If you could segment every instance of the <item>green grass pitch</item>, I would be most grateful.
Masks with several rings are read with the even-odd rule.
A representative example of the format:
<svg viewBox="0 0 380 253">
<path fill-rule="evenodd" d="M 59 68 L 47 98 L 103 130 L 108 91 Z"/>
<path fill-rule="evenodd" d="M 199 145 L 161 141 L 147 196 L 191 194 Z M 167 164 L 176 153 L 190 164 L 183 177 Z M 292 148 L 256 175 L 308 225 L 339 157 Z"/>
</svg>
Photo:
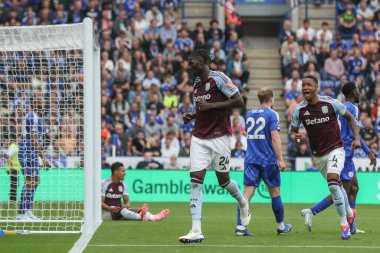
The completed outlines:
<svg viewBox="0 0 380 253">
<path fill-rule="evenodd" d="M 251 208 L 253 216 L 248 229 L 256 235 L 252 237 L 235 237 L 234 232 L 236 217 L 236 205 L 230 204 L 220 204 L 204 203 L 203 208 L 203 216 L 202 229 L 206 239 L 202 244 L 183 245 L 178 242 L 178 237 L 187 233 L 191 226 L 191 217 L 188 203 L 150 203 L 150 210 L 154 213 L 165 208 L 170 208 L 171 214 L 166 220 L 159 222 L 113 221 L 106 221 L 100 226 L 84 252 L 150 252 L 161 253 L 174 252 L 231 252 L 235 253 L 246 252 L 274 252 L 278 253 L 287 252 L 295 253 L 328 252 L 341 253 L 360 252 L 380 252 L 380 241 L 379 237 L 380 231 L 380 205 L 361 205 L 357 206 L 358 216 L 358 226 L 361 230 L 365 230 L 366 234 L 353 235 L 349 241 L 340 240 L 339 221 L 335 208 L 331 207 L 314 218 L 312 233 L 306 231 L 300 212 L 301 208 L 309 207 L 309 204 L 285 204 L 285 222 L 293 224 L 293 229 L 289 234 L 280 236 L 276 235 L 276 226 L 270 204 L 252 204 Z M 79 237 L 79 235 L 23 235 L 0 237 L 0 252 L 52 252 L 56 253 L 68 251 Z M 142 203 L 136 203 L 136 207 Z"/>
</svg>

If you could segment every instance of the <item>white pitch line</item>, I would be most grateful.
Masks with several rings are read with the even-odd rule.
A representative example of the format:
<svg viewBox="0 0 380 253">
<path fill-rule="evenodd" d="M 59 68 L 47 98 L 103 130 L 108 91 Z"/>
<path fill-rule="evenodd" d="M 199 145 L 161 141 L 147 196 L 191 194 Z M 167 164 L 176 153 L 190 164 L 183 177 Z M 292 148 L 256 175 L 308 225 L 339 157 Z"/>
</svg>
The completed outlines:
<svg viewBox="0 0 380 253">
<path fill-rule="evenodd" d="M 380 246 L 368 246 L 362 245 L 364 246 L 352 245 L 343 246 L 341 245 L 303 245 L 305 246 L 299 245 L 215 245 L 195 244 L 185 244 L 189 246 L 191 246 L 190 245 L 198 247 L 209 248 L 346 248 L 369 249 L 380 249 Z M 139 245 L 117 244 L 89 244 L 91 245 L 87 245 L 87 247 L 183 247 L 185 246 L 180 244 L 176 245 Z"/>
</svg>

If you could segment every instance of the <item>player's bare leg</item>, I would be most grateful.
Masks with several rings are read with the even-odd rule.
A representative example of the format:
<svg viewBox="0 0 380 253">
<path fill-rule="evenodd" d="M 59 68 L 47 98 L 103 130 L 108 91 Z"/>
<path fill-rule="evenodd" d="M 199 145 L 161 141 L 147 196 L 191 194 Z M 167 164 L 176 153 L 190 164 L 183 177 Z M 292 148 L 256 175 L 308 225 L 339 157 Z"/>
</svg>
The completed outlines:
<svg viewBox="0 0 380 253">
<path fill-rule="evenodd" d="M 237 209 L 237 225 L 235 231 L 235 235 L 238 236 L 253 236 L 253 234 L 244 226 L 242 224 L 240 217 L 240 208 L 238 204 Z M 255 186 L 244 186 L 244 192 L 243 194 L 249 202 L 250 202 L 254 195 L 256 188 Z"/>
<path fill-rule="evenodd" d="M 347 194 L 342 186 L 342 183 L 340 179 L 340 175 L 335 173 L 328 173 L 327 176 L 328 185 L 332 198 L 337 210 L 340 217 L 340 222 L 342 233 L 341 239 L 349 239 L 350 237 L 350 231 L 349 224 L 347 221 L 347 217 L 352 217 L 353 215 L 351 208 L 349 207 Z"/>
<path fill-rule="evenodd" d="M 269 193 L 271 197 L 272 207 L 273 212 L 276 218 L 277 226 L 277 233 L 278 235 L 287 233 L 291 231 L 292 229 L 292 225 L 290 224 L 284 224 L 284 209 L 280 194 L 280 187 L 275 187 L 267 186 Z"/>
<path fill-rule="evenodd" d="M 179 237 L 179 241 L 183 243 L 187 243 L 202 242 L 204 239 L 201 228 L 201 216 L 203 200 L 203 194 L 202 189 L 204 178 L 206 173 L 206 169 L 200 171 L 190 172 L 191 183 L 190 200 L 190 205 L 192 217 L 192 228 L 188 234 L 184 236 Z"/>
<path fill-rule="evenodd" d="M 229 172 L 222 172 L 216 171 L 216 175 L 218 179 L 219 184 L 221 187 L 226 189 L 231 195 L 233 197 L 237 200 L 240 208 L 240 216 L 241 222 L 243 226 L 247 226 L 249 224 L 251 217 L 251 215 L 249 207 L 249 202 L 247 198 L 242 194 L 237 183 L 234 180 L 230 179 Z"/>
</svg>

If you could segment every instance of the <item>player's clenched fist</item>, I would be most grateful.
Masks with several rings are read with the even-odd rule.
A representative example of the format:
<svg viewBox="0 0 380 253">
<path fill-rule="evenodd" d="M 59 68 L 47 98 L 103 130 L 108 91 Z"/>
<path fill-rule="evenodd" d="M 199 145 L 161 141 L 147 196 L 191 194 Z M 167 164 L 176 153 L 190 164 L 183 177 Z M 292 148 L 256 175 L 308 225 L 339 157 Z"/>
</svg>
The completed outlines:
<svg viewBox="0 0 380 253">
<path fill-rule="evenodd" d="M 188 123 L 194 118 L 195 114 L 193 113 L 186 113 L 185 115 L 184 113 L 183 120 L 186 125 Z"/>
</svg>

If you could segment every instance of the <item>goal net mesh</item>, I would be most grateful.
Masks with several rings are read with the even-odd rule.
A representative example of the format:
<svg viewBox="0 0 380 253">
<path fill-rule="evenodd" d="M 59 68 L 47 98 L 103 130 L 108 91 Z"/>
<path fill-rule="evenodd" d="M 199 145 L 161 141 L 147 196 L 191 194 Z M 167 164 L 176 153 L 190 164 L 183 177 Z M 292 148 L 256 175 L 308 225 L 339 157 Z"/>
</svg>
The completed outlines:
<svg viewBox="0 0 380 253">
<path fill-rule="evenodd" d="M 76 25 L 0 28 L 0 84 L 1 94 L 0 129 L 1 155 L 0 178 L 0 230 L 27 230 L 33 232 L 80 232 L 84 214 L 84 185 L 83 158 L 84 154 L 83 101 L 83 30 L 81 23 Z M 45 162 L 37 152 L 36 144 L 40 146 L 45 157 Z M 24 184 L 28 181 L 36 183 L 30 188 Z M 38 165 L 34 165 L 37 155 Z"/>
</svg>

